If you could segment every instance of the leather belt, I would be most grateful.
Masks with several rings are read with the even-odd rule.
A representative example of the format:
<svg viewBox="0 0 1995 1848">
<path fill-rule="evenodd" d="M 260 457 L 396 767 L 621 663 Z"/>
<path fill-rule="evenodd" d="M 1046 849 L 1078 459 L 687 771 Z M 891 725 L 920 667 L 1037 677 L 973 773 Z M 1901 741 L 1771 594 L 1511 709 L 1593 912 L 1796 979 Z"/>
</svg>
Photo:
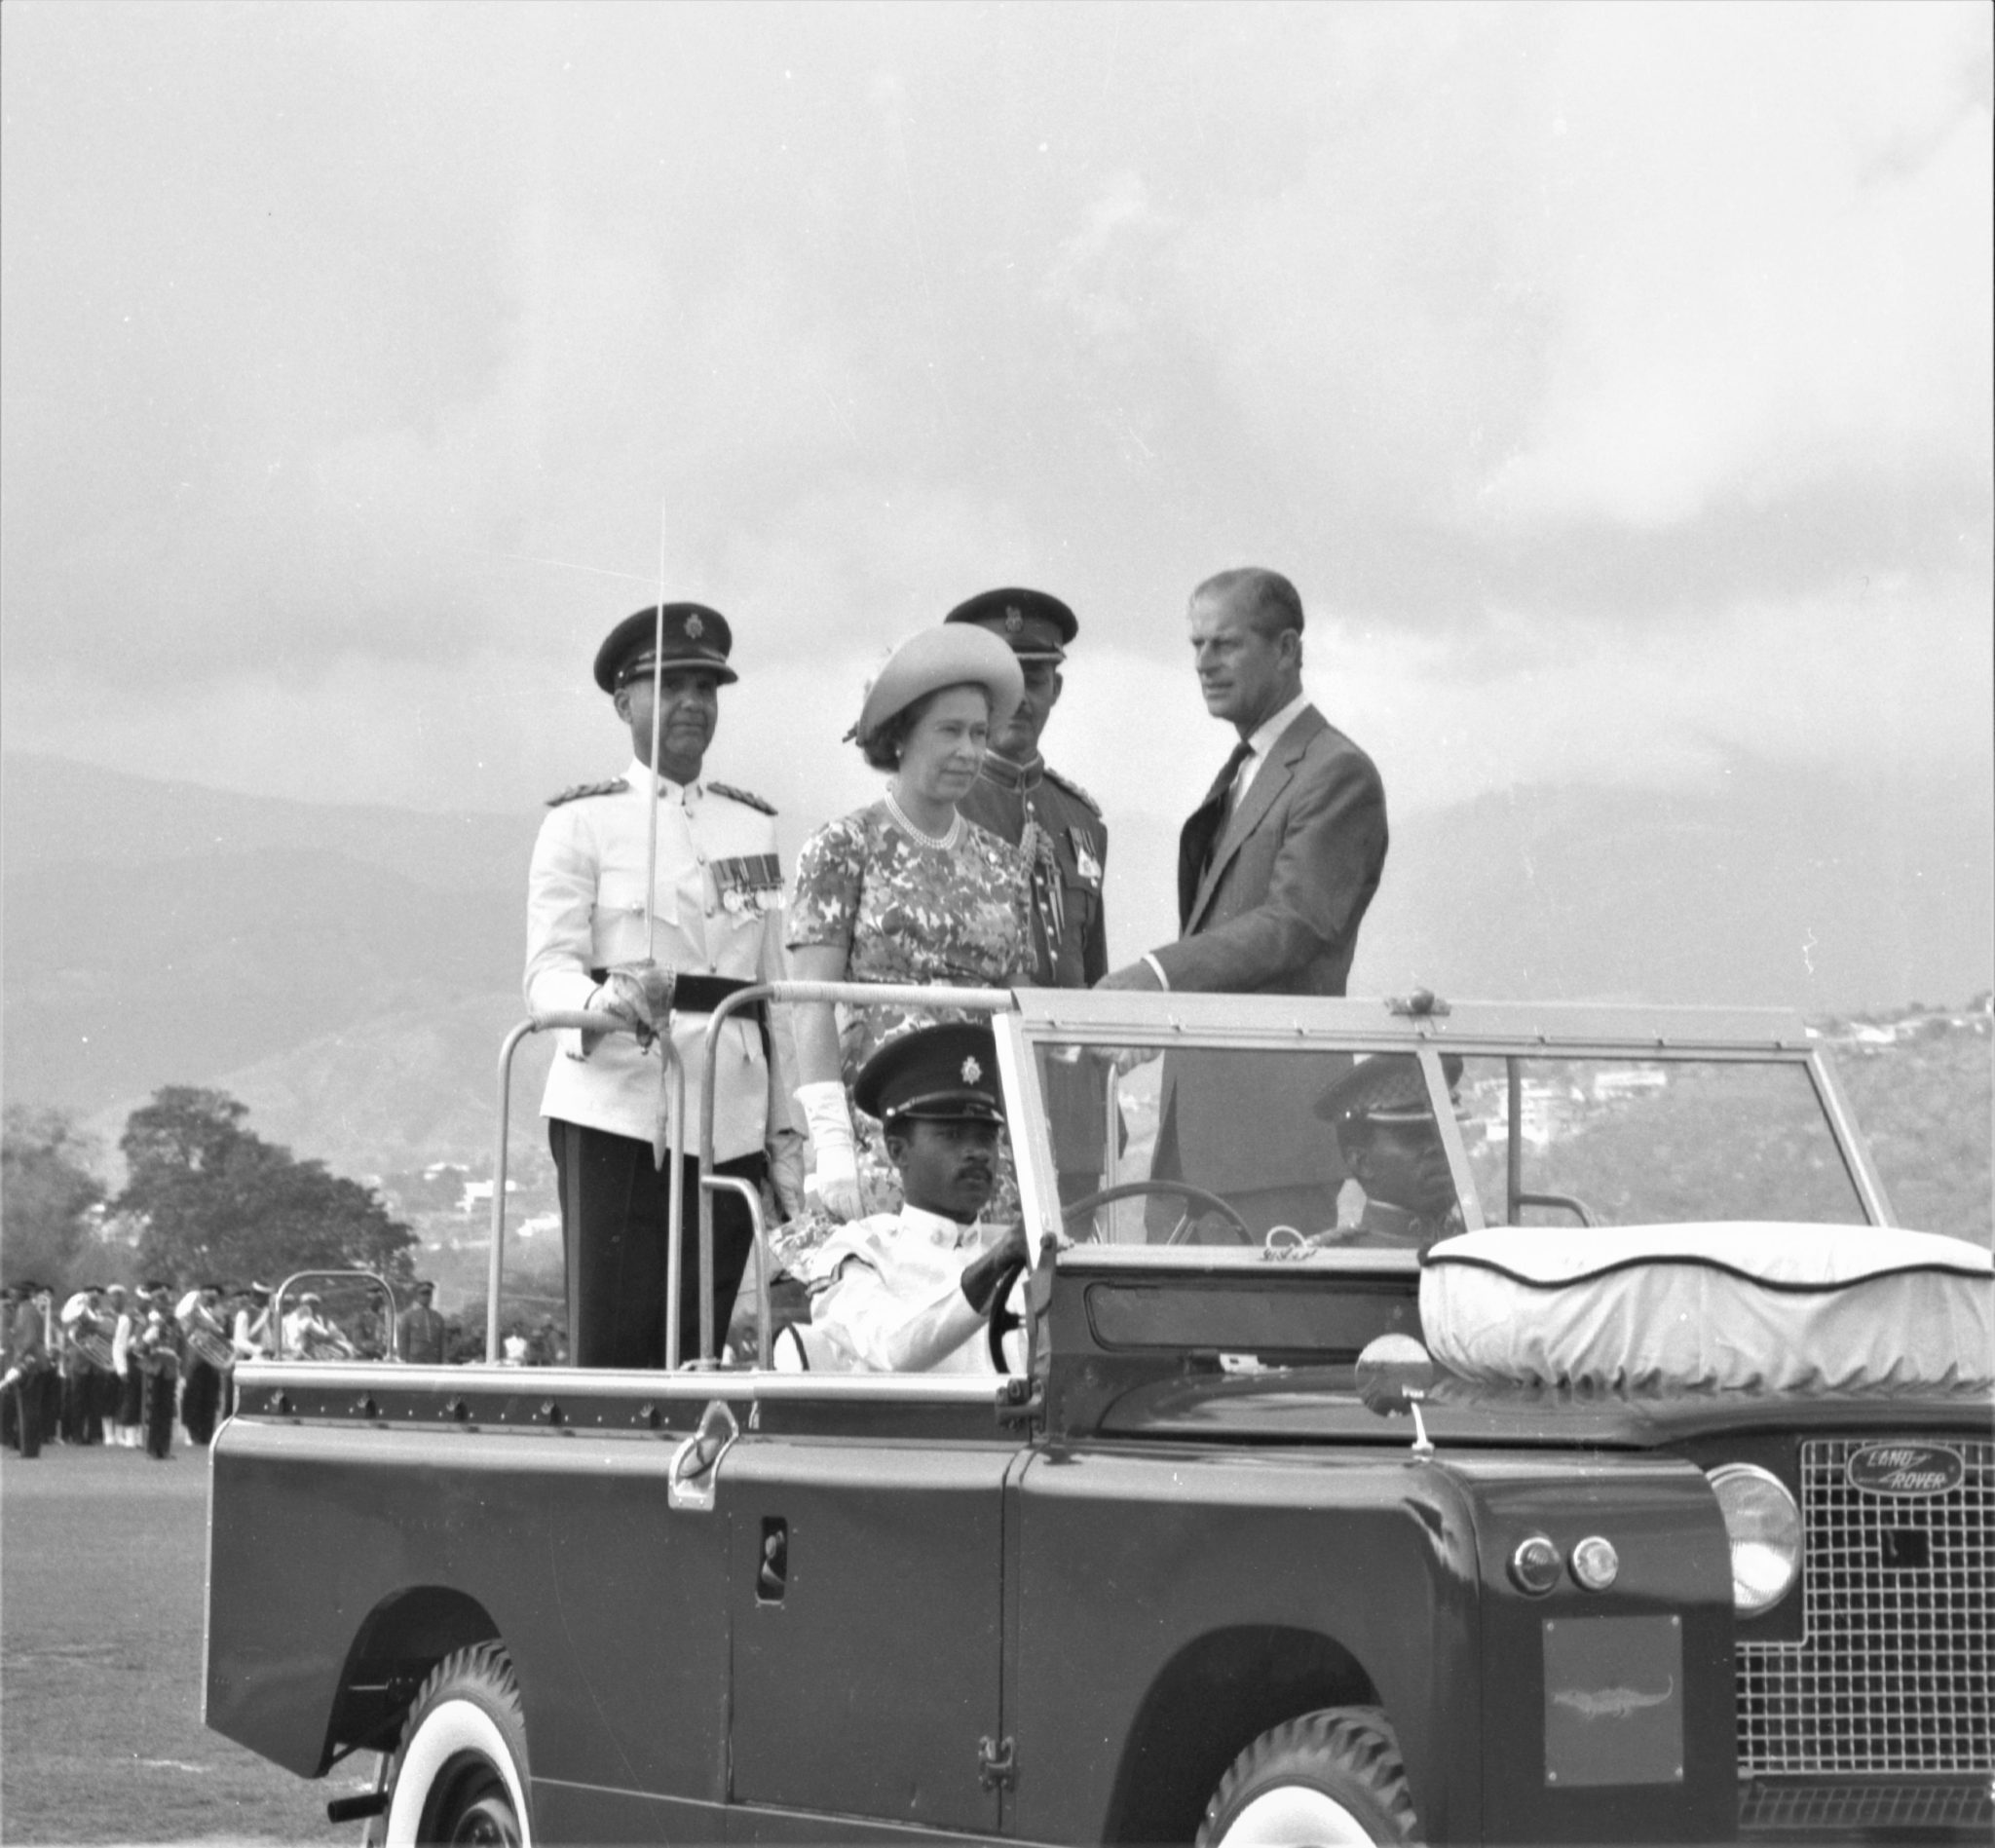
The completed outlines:
<svg viewBox="0 0 1995 1848">
<path fill-rule="evenodd" d="M 677 974 L 674 981 L 672 1006 L 674 1012 L 711 1013 L 724 998 L 755 985 L 743 980 L 697 974 Z M 736 1016 L 760 1022 L 764 1014 L 764 1003 L 757 1001 L 735 1011 Z M 609 972 L 607 968 L 590 968 L 590 979 L 599 984 L 607 980 Z"/>
</svg>

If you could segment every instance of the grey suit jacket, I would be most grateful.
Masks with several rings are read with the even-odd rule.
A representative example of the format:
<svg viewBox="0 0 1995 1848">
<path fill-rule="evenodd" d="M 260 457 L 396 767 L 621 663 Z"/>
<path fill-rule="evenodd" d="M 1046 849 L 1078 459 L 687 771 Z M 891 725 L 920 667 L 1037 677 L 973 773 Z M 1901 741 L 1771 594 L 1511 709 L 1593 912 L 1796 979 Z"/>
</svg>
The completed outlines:
<svg viewBox="0 0 1995 1848">
<path fill-rule="evenodd" d="M 1173 990 L 1343 995 L 1361 923 L 1379 882 L 1389 842 L 1382 782 L 1369 756 L 1311 707 L 1304 708 L 1276 742 L 1207 857 L 1223 789 L 1217 788 L 1184 825 L 1180 856 L 1181 940 L 1154 953 Z"/>
<path fill-rule="evenodd" d="M 1383 785 L 1369 756 L 1309 706 L 1279 736 L 1239 806 L 1220 830 L 1223 776 L 1184 826 L 1180 860 L 1181 940 L 1154 953 L 1173 990 L 1344 995 L 1360 924 L 1379 883 L 1388 844 Z M 1230 1195 L 1273 1187 L 1318 1188 L 1326 1226 L 1344 1168 L 1329 1126 L 1315 1115 L 1315 1099 L 1350 1068 L 1348 1054 L 1288 1055 L 1250 1062 L 1235 1055 L 1179 1053 L 1166 1060 L 1164 1113 L 1170 1146 L 1164 1164 L 1194 1183 Z"/>
</svg>

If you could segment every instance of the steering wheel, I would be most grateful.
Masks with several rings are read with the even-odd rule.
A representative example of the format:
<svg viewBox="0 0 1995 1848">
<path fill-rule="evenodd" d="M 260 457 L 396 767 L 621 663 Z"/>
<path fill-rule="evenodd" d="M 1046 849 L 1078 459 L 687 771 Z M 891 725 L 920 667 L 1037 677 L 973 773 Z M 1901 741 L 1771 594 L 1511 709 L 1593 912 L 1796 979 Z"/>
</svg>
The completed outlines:
<svg viewBox="0 0 1995 1848">
<path fill-rule="evenodd" d="M 998 1376 L 1012 1375 L 1013 1369 L 1004 1349 L 1004 1339 L 1023 1325 L 1023 1318 L 1010 1308 L 1009 1300 L 1019 1277 L 1027 1267 L 1021 1261 L 1016 1266 L 1009 1266 L 1001 1273 L 990 1306 L 986 1312 L 985 1333 L 989 1352 Z"/>
<path fill-rule="evenodd" d="M 1257 1242 L 1244 1220 L 1227 1201 L 1207 1189 L 1181 1181 L 1162 1179 L 1126 1182 L 1089 1194 L 1063 1209 L 1063 1225 L 1099 1206 L 1122 1199 L 1158 1193 L 1173 1195 L 1219 1215 L 1239 1233 L 1241 1242 L 1250 1246 Z M 1170 1245 L 1185 1243 L 1193 1223 L 1188 1215 L 1182 1218 L 1163 1243 Z"/>
</svg>

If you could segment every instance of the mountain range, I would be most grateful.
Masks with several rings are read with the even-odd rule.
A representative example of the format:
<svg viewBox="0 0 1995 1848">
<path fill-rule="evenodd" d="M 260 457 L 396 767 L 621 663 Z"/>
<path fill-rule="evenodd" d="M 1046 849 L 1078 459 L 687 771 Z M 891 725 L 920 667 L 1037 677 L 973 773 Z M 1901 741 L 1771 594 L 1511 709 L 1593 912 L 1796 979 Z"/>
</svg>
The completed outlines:
<svg viewBox="0 0 1995 1848">
<path fill-rule="evenodd" d="M 257 1132 L 344 1172 L 378 1175 L 446 1159 L 482 1165 L 492 1146 L 495 1056 L 506 1030 L 521 1018 L 522 889 L 538 815 L 447 814 L 275 800 L 12 752 L 0 761 L 0 825 L 4 825 L 4 1089 L 7 1103 L 60 1107 L 82 1115 L 108 1147 L 130 1108 L 169 1081 L 219 1085 L 247 1103 Z M 1982 775 L 1887 784 L 1742 760 L 1697 794 L 1592 787 L 1522 788 L 1397 819 L 1385 880 L 1362 932 L 1352 993 L 1399 994 L 1420 984 L 1456 997 L 1786 1004 L 1812 1013 L 1845 1013 L 1966 997 L 1989 985 L 1995 955 L 1995 795 Z M 1172 935 L 1176 818 L 1111 815 L 1109 905 L 1115 961 Z M 514 1098 L 515 1134 L 529 1137 L 548 1046 L 535 1039 L 521 1052 Z M 808 822 L 785 817 L 784 850 L 792 859 Z"/>
</svg>

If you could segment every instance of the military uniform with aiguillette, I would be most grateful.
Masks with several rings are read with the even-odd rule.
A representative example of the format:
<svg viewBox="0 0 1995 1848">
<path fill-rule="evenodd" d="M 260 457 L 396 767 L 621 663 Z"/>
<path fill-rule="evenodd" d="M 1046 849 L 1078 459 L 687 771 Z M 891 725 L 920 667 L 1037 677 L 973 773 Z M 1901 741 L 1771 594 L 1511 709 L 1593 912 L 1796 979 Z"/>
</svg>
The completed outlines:
<svg viewBox="0 0 1995 1848">
<path fill-rule="evenodd" d="M 1014 762 L 994 748 L 987 751 L 978 780 L 958 808 L 973 821 L 1024 851 L 1031 869 L 1033 985 L 1076 989 L 1090 987 L 1109 970 L 1103 888 L 1108 846 L 1106 824 L 1092 797 L 1035 753 L 1028 762 Z M 1100 1187 L 1106 1115 L 1105 1077 L 1097 1065 L 1046 1066 L 1041 1075 L 1063 1200 L 1078 1198 Z M 1060 663 L 1078 631 L 1077 620 L 1067 604 L 1041 591 L 1006 587 L 979 594 L 953 610 L 945 621 L 982 625 L 1010 646 L 1022 663 Z"/>
<path fill-rule="evenodd" d="M 679 1354 L 699 1352 L 698 1155 L 707 1018 L 721 998 L 746 985 L 782 979 L 781 878 L 772 807 L 721 781 L 659 779 L 651 941 L 647 943 L 645 886 L 654 783 L 652 769 L 635 757 L 621 775 L 554 797 L 537 842 L 530 872 L 525 999 L 537 1014 L 597 1007 L 612 970 L 651 960 L 674 976 L 669 1030 L 684 1079 L 684 1171 Z M 542 1102 L 559 1181 L 568 1280 L 570 1353 L 580 1367 L 657 1367 L 663 1363 L 670 1173 L 654 1155 L 663 1088 L 659 1046 L 621 1034 L 598 1037 L 564 1029 Z M 787 1018 L 751 1009 L 732 1014 L 716 1050 L 713 1171 L 762 1185 L 772 1122 L 786 1127 L 795 1062 Z M 665 605 L 663 673 L 709 672 L 722 685 L 738 679 L 727 662 L 733 637 L 723 617 L 699 604 Z M 715 1339 L 723 1338 L 754 1236 L 746 1203 L 730 1190 L 713 1195 Z M 596 656 L 595 680 L 608 693 L 653 673 L 656 610 L 643 610 L 617 626 Z"/>
</svg>

